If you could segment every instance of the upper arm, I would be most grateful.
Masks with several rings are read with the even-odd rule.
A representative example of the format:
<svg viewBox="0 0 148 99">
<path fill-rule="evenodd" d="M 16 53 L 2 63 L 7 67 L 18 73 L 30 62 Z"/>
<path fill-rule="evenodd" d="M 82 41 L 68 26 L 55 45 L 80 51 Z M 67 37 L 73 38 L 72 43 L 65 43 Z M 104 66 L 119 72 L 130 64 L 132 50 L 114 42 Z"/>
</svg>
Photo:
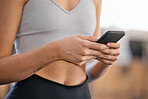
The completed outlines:
<svg viewBox="0 0 148 99">
<path fill-rule="evenodd" d="M 11 53 L 13 45 L 16 35 L 19 25 L 21 18 L 22 11 L 24 4 L 28 1 L 26 0 L 0 0 L 0 57 L 2 57 L 6 56 L 11 55 Z"/>
<path fill-rule="evenodd" d="M 99 38 L 101 34 L 100 22 L 101 8 L 102 0 L 94 0 L 94 3 L 96 7 L 96 29 L 93 35 L 94 36 Z"/>
</svg>

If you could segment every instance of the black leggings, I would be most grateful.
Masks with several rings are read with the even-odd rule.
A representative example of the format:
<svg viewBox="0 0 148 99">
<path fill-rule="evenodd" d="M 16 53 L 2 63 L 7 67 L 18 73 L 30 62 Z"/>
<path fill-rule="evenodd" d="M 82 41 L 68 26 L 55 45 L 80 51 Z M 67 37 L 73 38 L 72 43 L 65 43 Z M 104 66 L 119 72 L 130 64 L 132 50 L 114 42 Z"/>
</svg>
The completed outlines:
<svg viewBox="0 0 148 99">
<path fill-rule="evenodd" d="M 73 86 L 68 86 L 49 80 L 48 80 L 44 78 L 34 74 L 35 75 L 33 75 L 26 79 L 15 83 L 14 85 L 8 94 L 6 98 L 7 99 L 91 99 L 89 90 L 88 85 L 88 80 L 87 80 L 83 83 L 79 85 Z"/>
</svg>

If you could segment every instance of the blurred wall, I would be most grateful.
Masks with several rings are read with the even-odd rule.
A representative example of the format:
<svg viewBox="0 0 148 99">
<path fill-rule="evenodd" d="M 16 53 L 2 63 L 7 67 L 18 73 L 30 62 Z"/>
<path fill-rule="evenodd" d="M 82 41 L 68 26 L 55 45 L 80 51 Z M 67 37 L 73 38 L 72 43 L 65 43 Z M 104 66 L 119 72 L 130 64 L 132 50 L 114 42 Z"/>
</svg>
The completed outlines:
<svg viewBox="0 0 148 99">
<path fill-rule="evenodd" d="M 130 64 L 131 65 L 126 67 L 124 66 L 120 66 L 116 64 L 117 65 L 112 66 L 112 67 L 105 76 L 91 83 L 90 86 L 91 91 L 93 99 L 148 99 L 148 66 L 144 65 L 141 61 L 137 60 L 135 60 Z"/>
</svg>

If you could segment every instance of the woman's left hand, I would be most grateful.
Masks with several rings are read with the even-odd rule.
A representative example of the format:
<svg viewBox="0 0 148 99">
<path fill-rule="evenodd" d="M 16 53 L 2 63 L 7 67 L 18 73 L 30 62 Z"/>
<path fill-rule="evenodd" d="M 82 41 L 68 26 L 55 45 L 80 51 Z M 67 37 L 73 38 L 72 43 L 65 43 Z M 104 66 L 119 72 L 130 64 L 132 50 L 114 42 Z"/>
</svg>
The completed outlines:
<svg viewBox="0 0 148 99">
<path fill-rule="evenodd" d="M 107 43 L 108 49 L 100 50 L 101 53 L 105 55 L 102 55 L 106 57 L 102 58 L 98 57 L 96 59 L 102 62 L 107 65 L 111 65 L 117 60 L 119 55 L 120 55 L 120 44 L 118 43 Z"/>
</svg>

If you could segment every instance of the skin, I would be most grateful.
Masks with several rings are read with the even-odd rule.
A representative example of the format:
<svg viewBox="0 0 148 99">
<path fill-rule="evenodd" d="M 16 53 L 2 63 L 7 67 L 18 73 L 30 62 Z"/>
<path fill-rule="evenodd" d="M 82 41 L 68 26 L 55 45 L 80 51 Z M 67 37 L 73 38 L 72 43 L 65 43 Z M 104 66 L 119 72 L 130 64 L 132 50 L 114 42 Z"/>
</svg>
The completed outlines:
<svg viewBox="0 0 148 99">
<path fill-rule="evenodd" d="M 19 25 L 21 18 L 22 10 L 23 6 L 27 3 L 28 0 L 0 0 L 0 47 L 0 84 L 3 84 L 22 80 L 34 74 L 36 74 L 47 79 L 63 84 L 68 85 L 77 85 L 83 83 L 86 79 L 86 73 L 88 74 L 90 81 L 92 81 L 100 77 L 117 59 L 120 53 L 119 51 L 120 45 L 117 43 L 108 43 L 108 45 L 94 43 L 100 36 L 100 20 L 101 4 L 101 0 L 94 0 L 95 6 L 96 6 L 97 20 L 97 25 L 96 30 L 93 36 L 82 36 L 82 35 L 67 37 L 47 44 L 31 51 L 25 52 L 18 55 L 11 55 L 12 48 Z M 77 1 L 73 0 L 54 0 L 57 2 L 65 9 L 67 10 L 71 10 L 78 2 L 78 0 Z M 100 61 L 92 68 L 86 71 L 85 72 L 86 63 L 94 60 L 95 59 L 96 59 Z M 73 45 L 70 44 L 73 43 Z M 69 46 L 68 48 L 66 47 Z"/>
<path fill-rule="evenodd" d="M 85 71 L 85 68 L 86 64 L 82 65 L 83 66 L 77 67 L 76 65 L 63 61 L 57 61 L 51 64 L 47 67 L 43 69 L 36 73 L 37 74 L 47 79 L 58 82 L 62 84 L 71 85 L 76 85 L 82 83 L 83 83 L 86 78 L 86 72 L 89 72 L 87 73 L 89 77 L 90 79 L 91 77 L 90 81 L 97 79 L 99 77 L 107 71 L 107 70 L 114 61 L 117 60 L 117 56 L 119 55 L 119 49 L 118 49 L 120 45 L 112 43 L 112 45 L 113 49 L 110 49 L 106 46 L 103 47 L 107 47 L 107 49 L 105 50 L 103 50 L 99 51 L 107 54 L 106 57 L 107 60 L 106 60 L 101 57 L 98 56 L 97 60 L 103 61 L 97 64 L 94 67 L 87 71 Z M 101 0 L 94 0 L 95 5 L 96 7 L 97 23 L 97 27 L 93 36 L 97 38 L 94 39 L 95 42 L 100 36 L 100 30 L 101 32 L 100 26 L 100 22 L 101 4 Z M 79 0 L 54 0 L 59 4 L 65 9 L 69 11 L 70 10 L 77 4 Z M 109 56 L 108 54 L 110 53 L 112 54 L 111 50 L 113 50 L 113 54 L 115 54 L 115 56 L 113 55 Z M 100 53 L 100 56 L 101 56 L 102 53 Z M 102 46 L 104 45 L 99 45 Z M 111 59 L 112 61 L 109 60 Z M 113 47 L 114 46 L 116 47 Z M 110 58 L 107 58 L 108 57 Z"/>
</svg>

